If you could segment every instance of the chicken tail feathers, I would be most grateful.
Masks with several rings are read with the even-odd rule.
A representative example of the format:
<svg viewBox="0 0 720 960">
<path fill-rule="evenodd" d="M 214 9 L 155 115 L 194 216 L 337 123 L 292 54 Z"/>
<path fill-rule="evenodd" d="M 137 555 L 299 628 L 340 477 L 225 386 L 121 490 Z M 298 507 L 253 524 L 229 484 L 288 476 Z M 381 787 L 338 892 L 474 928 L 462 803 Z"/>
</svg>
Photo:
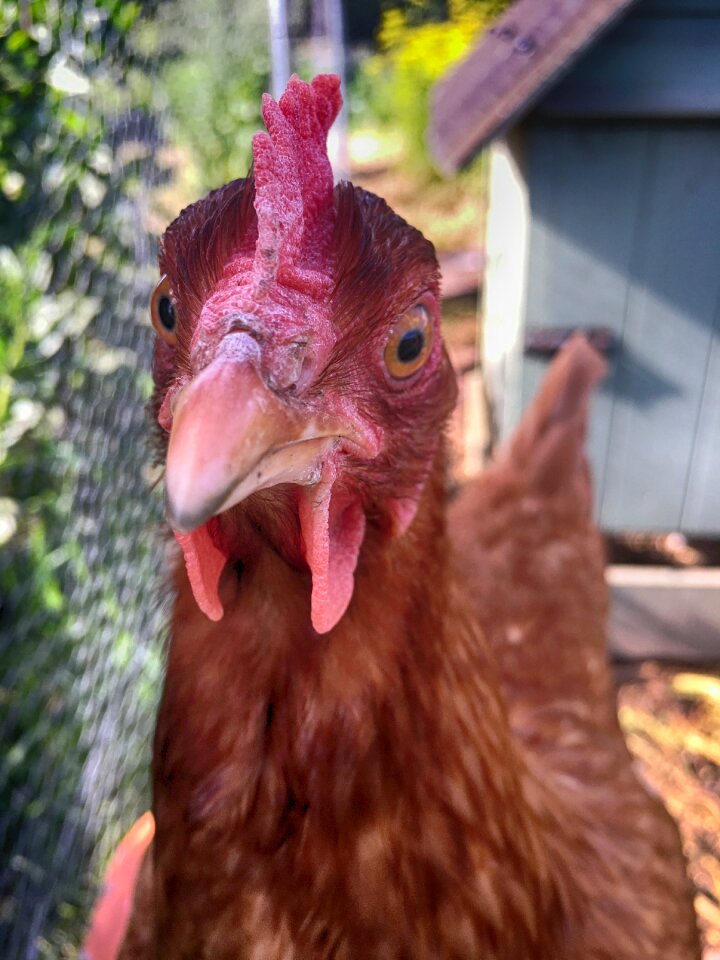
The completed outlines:
<svg viewBox="0 0 720 960">
<path fill-rule="evenodd" d="M 128 925 L 133 902 L 136 883 L 144 857 L 152 841 L 154 833 L 154 818 L 148 811 L 133 826 L 120 843 L 108 868 L 103 891 L 94 909 L 90 926 L 81 955 L 84 960 L 117 960 Z"/>
<path fill-rule="evenodd" d="M 584 451 L 588 422 L 589 402 L 593 390 L 607 372 L 607 364 L 582 334 L 576 334 L 564 346 L 553 362 L 534 400 L 525 413 L 517 429 L 497 458 L 509 462 L 526 476 L 530 489 L 543 496 L 574 490 L 581 496 L 589 511 L 591 504 L 591 482 Z"/>
</svg>

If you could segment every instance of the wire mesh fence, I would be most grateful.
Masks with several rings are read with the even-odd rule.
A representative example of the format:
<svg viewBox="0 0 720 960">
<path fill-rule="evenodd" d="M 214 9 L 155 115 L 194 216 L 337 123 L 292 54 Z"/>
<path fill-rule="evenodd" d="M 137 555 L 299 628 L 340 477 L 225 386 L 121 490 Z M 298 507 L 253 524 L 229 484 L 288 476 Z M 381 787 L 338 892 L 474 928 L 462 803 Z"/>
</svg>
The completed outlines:
<svg viewBox="0 0 720 960">
<path fill-rule="evenodd" d="M 140 3 L 117 0 L 23 0 L 0 5 L 0 743 L 0 955 L 6 960 L 77 956 L 88 913 L 108 858 L 122 834 L 149 802 L 149 744 L 161 680 L 167 551 L 145 407 L 149 394 L 152 332 L 146 316 L 149 293 L 156 280 L 156 234 L 185 200 L 226 179 L 244 172 L 256 113 L 246 109 L 245 87 L 263 85 L 267 62 L 258 33 L 265 30 L 262 2 Z M 189 151 L 209 151 L 201 163 L 184 164 Z M 204 59 L 216 72 L 197 80 L 198 61 Z M 222 102 L 232 103 L 232 121 L 223 126 Z M 206 175 L 214 154 L 219 169 Z M 234 58 L 240 68 L 231 74 L 227 66 Z M 182 180 L 191 165 L 195 181 Z"/>
<path fill-rule="evenodd" d="M 0 409 L 2 525 L 0 641 L 0 954 L 7 958 L 74 955 L 101 867 L 120 833 L 147 802 L 147 743 L 159 683 L 162 613 L 156 586 L 162 572 L 158 497 L 152 493 L 143 404 L 148 393 L 150 336 L 143 310 L 152 276 L 153 243 L 144 226 L 143 204 L 157 177 L 151 116 L 131 111 L 126 80 L 141 65 L 128 42 L 133 17 L 126 5 L 77 2 L 3 7 L 2 95 L 5 100 L 2 139 L 2 405 Z M 118 94 L 112 106 L 106 91 L 112 86 Z"/>
</svg>

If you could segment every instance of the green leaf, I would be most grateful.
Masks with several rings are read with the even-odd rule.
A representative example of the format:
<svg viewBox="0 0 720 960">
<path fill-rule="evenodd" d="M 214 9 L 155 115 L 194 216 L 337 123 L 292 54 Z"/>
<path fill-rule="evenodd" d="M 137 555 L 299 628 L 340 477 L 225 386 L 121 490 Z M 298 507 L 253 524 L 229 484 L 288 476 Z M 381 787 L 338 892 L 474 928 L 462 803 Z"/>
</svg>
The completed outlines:
<svg viewBox="0 0 720 960">
<path fill-rule="evenodd" d="M 27 33 L 23 30 L 16 30 L 7 38 L 6 45 L 7 52 L 13 53 L 23 49 L 31 42 Z"/>
</svg>

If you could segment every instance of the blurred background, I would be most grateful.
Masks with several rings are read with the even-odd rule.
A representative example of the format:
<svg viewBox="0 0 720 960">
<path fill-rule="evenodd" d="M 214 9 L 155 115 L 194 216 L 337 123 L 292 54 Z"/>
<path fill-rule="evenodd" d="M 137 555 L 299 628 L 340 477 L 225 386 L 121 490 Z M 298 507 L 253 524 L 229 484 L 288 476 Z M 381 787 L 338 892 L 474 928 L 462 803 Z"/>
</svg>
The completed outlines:
<svg viewBox="0 0 720 960">
<path fill-rule="evenodd" d="M 461 402 L 453 424 L 453 470 L 457 483 L 481 469 L 494 444 L 511 431 L 553 351 L 573 327 L 585 326 L 610 357 L 612 374 L 597 403 L 590 441 L 596 475 L 598 514 L 608 537 L 614 603 L 611 644 L 618 666 L 622 721 L 640 768 L 681 822 L 709 958 L 720 951 L 720 607 L 720 294 L 717 252 L 720 248 L 720 0 L 578 0 L 559 18 L 537 0 L 257 0 L 1 0 L 0 13 L 0 956 L 9 960 L 75 957 L 105 866 L 119 839 L 149 803 L 150 740 L 162 676 L 167 558 L 161 495 L 145 417 L 153 334 L 148 315 L 159 235 L 186 204 L 247 170 L 263 91 L 281 92 L 289 72 L 342 74 L 346 105 L 330 144 L 335 170 L 381 196 L 434 242 L 443 265 L 445 333 L 461 380 Z"/>
</svg>

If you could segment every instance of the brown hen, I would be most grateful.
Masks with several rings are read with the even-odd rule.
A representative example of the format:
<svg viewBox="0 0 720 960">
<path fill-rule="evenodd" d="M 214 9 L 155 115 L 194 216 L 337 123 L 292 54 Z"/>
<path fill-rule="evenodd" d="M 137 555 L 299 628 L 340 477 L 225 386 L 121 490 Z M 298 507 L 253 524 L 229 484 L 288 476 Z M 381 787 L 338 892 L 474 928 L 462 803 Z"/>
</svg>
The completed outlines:
<svg viewBox="0 0 720 960">
<path fill-rule="evenodd" d="M 699 956 L 695 918 L 677 828 L 661 802 L 639 784 L 618 723 L 614 688 L 607 658 L 608 590 L 604 579 L 605 544 L 592 519 L 592 484 L 584 450 L 590 394 L 605 372 L 605 363 L 580 335 L 563 347 L 515 433 L 480 477 L 466 485 L 449 508 L 449 532 L 459 561 L 458 570 L 496 662 L 510 723 L 531 776 L 531 802 L 544 810 L 553 860 L 572 876 L 581 910 L 579 930 L 569 939 L 563 958 L 687 958 Z"/>
<path fill-rule="evenodd" d="M 602 649 L 605 605 L 599 542 L 590 525 L 581 442 L 587 396 L 599 366 L 581 344 L 569 349 L 510 455 L 454 506 L 473 603 L 463 588 L 447 539 L 443 427 L 454 402 L 455 383 L 439 333 L 439 270 L 432 246 L 377 198 L 346 183 L 333 188 L 324 139 L 340 104 L 336 78 L 319 76 L 310 86 L 293 79 L 279 103 L 263 103 L 269 135 L 256 138 L 254 177 L 230 184 L 186 210 L 164 235 L 160 285 L 154 299 L 156 414 L 167 449 L 166 485 L 169 516 L 181 546 L 165 686 L 154 745 L 153 787 L 156 833 L 141 870 L 122 959 L 335 960 L 550 960 L 630 958 L 681 960 L 698 956 L 693 920 L 675 828 L 637 785 L 617 730 Z M 487 625 L 490 646 L 477 626 L 477 612 Z"/>
</svg>

